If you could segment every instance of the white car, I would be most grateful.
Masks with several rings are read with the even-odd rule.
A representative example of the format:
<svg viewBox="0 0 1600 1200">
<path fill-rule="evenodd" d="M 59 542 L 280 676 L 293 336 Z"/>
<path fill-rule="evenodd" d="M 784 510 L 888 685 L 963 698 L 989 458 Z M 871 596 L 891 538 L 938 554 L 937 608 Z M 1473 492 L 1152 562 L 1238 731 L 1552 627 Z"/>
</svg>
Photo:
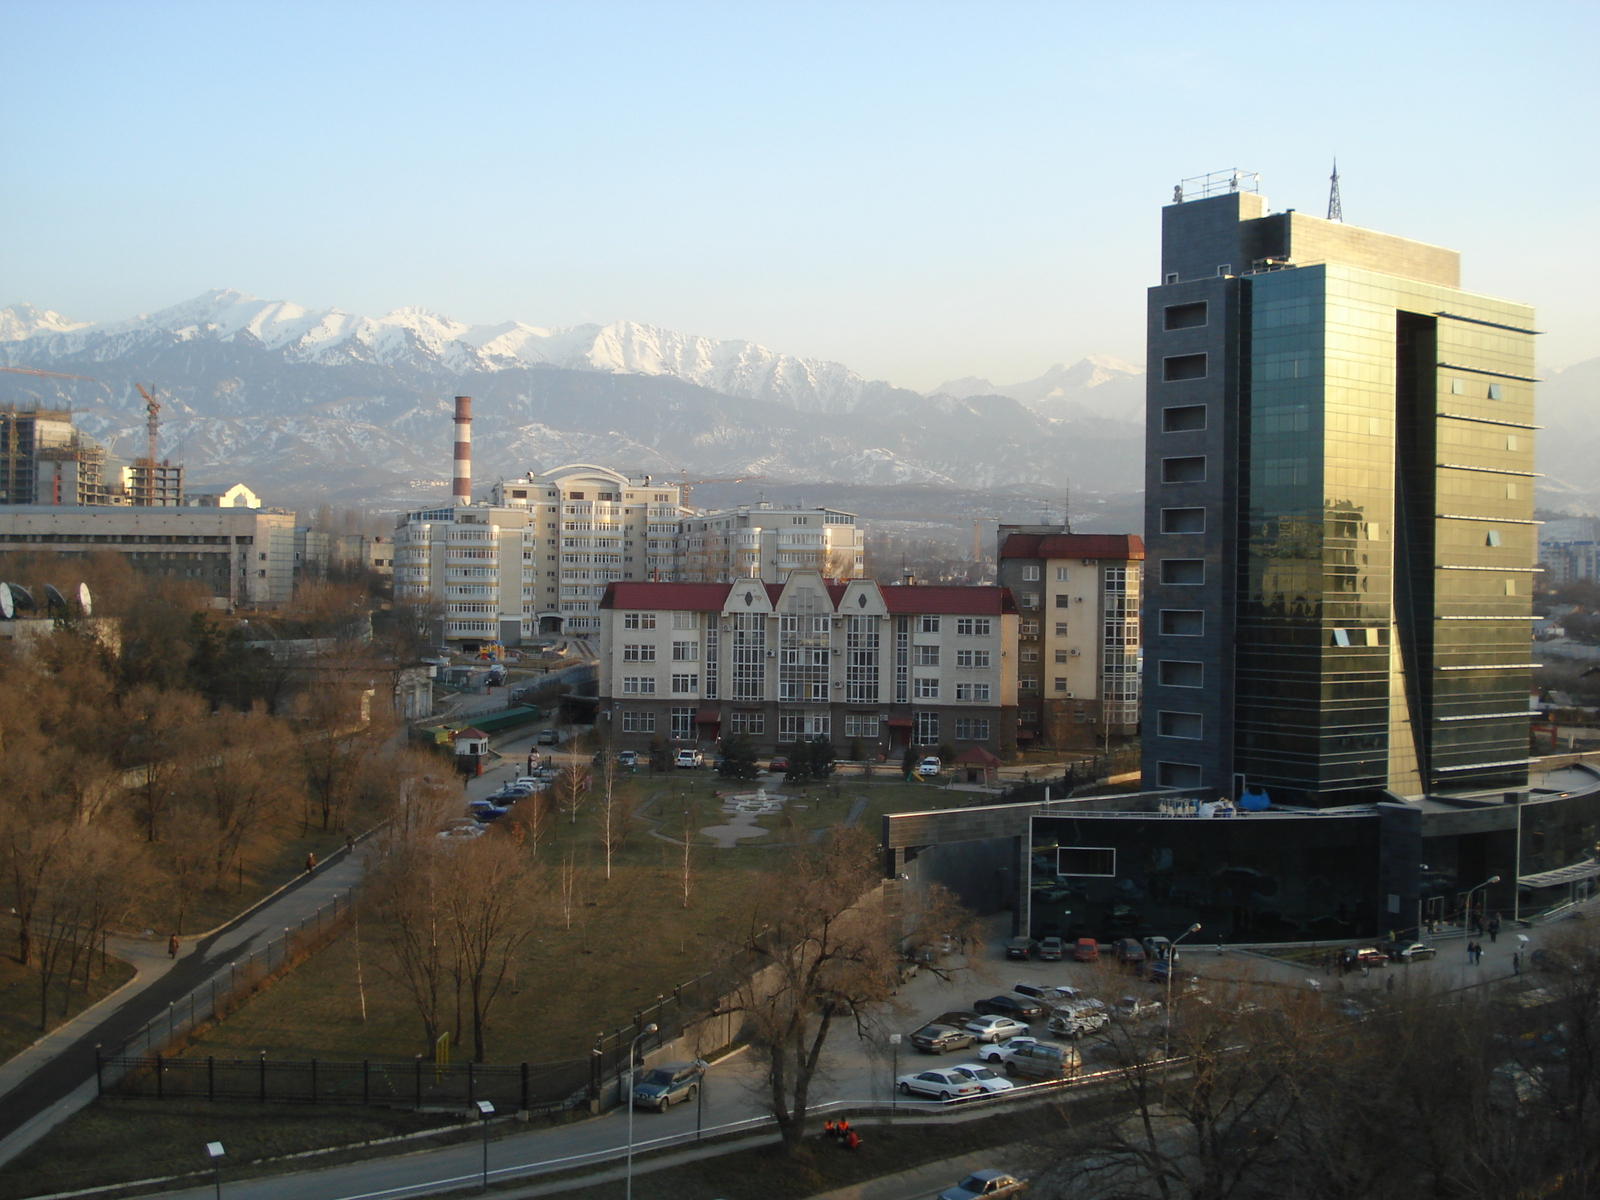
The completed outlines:
<svg viewBox="0 0 1600 1200">
<path fill-rule="evenodd" d="M 1013 1037 L 1026 1034 L 1029 1027 L 1024 1023 L 1010 1017 L 995 1015 L 988 1015 L 979 1017 L 965 1026 L 966 1031 L 974 1034 L 979 1042 L 988 1043 L 998 1043 Z"/>
<path fill-rule="evenodd" d="M 985 1090 L 973 1076 L 959 1069 L 945 1068 L 900 1076 L 897 1081 L 897 1087 L 902 1095 L 924 1095 L 942 1101 L 949 1101 L 983 1094 Z"/>
<path fill-rule="evenodd" d="M 986 1093 L 1000 1092 L 1011 1090 L 1015 1085 L 1009 1080 L 999 1075 L 990 1067 L 980 1062 L 971 1062 L 958 1065 L 950 1070 L 966 1073 L 973 1078 Z"/>
<path fill-rule="evenodd" d="M 692 749 L 679 749 L 676 758 L 676 766 L 682 768 L 698 768 L 703 766 L 704 760 L 700 751 Z"/>
<path fill-rule="evenodd" d="M 938 756 L 929 756 L 922 759 L 915 770 L 918 775 L 924 777 L 930 777 L 939 775 L 942 769 L 942 765 Z"/>
<path fill-rule="evenodd" d="M 1016 1036 L 1003 1042 L 992 1045 L 982 1051 L 979 1055 L 983 1060 L 991 1064 L 1002 1064 L 1008 1060 L 1010 1054 L 1023 1045 L 1033 1045 L 1038 1043 L 1039 1039 L 1029 1036 Z"/>
<path fill-rule="evenodd" d="M 456 818 L 436 835 L 448 843 L 465 842 L 483 836 L 487 831 L 485 826 L 469 818 Z"/>
<path fill-rule="evenodd" d="M 513 781 L 512 786 L 519 787 L 528 787 L 533 792 L 538 792 L 545 786 L 544 782 L 540 777 L 532 775 L 518 777 Z"/>
</svg>

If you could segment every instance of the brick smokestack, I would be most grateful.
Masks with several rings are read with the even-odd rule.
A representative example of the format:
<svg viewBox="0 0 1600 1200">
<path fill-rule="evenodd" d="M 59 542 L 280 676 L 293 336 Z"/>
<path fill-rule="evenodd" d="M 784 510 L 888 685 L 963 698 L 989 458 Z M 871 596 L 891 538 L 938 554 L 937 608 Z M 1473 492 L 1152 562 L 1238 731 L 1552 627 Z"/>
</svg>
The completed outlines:
<svg viewBox="0 0 1600 1200">
<path fill-rule="evenodd" d="M 467 396 L 456 396 L 455 404 L 456 439 L 454 445 L 454 466 L 453 503 L 458 506 L 471 504 L 471 398 Z"/>
</svg>

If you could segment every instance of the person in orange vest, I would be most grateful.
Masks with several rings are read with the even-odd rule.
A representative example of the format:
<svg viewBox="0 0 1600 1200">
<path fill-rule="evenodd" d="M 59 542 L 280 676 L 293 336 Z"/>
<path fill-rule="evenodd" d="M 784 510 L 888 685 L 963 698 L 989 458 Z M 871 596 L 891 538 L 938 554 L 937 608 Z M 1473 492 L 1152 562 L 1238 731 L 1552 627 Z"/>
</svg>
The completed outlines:
<svg viewBox="0 0 1600 1200">
<path fill-rule="evenodd" d="M 851 1132 L 849 1123 L 847 1118 L 840 1117 L 834 1128 L 836 1136 L 842 1139 L 846 1138 Z"/>
<path fill-rule="evenodd" d="M 835 1123 L 830 1119 L 825 1119 L 822 1127 L 823 1131 L 826 1136 L 833 1136 L 835 1132 Z"/>
</svg>

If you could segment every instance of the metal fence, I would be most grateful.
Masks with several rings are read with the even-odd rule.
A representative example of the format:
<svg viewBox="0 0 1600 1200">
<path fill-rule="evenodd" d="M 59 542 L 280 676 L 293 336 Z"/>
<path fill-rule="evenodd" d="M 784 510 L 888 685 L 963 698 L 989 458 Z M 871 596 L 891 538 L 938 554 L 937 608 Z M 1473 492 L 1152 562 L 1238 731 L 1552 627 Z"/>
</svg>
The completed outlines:
<svg viewBox="0 0 1600 1200">
<path fill-rule="evenodd" d="M 688 1026 L 714 1009 L 726 988 L 724 979 L 711 973 L 705 973 L 675 988 L 672 993 L 658 996 L 653 1004 L 637 1011 L 631 1024 L 598 1036 L 590 1055 L 587 1091 L 590 1102 L 601 1102 L 608 1080 L 619 1080 L 627 1070 L 629 1047 L 637 1042 L 638 1051 L 642 1054 L 681 1035 Z M 657 1025 L 656 1033 L 640 1036 L 650 1024 Z M 723 1047 L 704 1047 L 707 1052 Z"/>
<path fill-rule="evenodd" d="M 137 1062 L 159 1056 L 167 1047 L 198 1026 L 224 1015 L 263 981 L 284 966 L 297 950 L 309 947 L 343 923 L 353 910 L 354 889 L 350 889 L 270 940 L 246 958 L 229 963 L 185 996 L 168 1004 L 167 1011 L 150 1020 L 121 1045 L 103 1056 L 106 1063 Z"/>
</svg>

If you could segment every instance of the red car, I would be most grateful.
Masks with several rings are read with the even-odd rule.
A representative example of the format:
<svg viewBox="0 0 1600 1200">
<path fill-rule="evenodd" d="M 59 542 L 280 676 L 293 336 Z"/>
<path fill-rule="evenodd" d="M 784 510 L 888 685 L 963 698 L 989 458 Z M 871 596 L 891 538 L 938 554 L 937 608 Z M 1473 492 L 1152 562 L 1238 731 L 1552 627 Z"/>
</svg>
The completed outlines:
<svg viewBox="0 0 1600 1200">
<path fill-rule="evenodd" d="M 1097 962 L 1099 957 L 1099 950 L 1097 941 L 1091 937 L 1085 937 L 1077 940 L 1074 946 L 1073 953 L 1074 960 L 1078 962 Z"/>
<path fill-rule="evenodd" d="M 786 772 L 789 766 L 787 758 L 782 756 L 770 758 L 767 770 L 771 773 Z"/>
</svg>

